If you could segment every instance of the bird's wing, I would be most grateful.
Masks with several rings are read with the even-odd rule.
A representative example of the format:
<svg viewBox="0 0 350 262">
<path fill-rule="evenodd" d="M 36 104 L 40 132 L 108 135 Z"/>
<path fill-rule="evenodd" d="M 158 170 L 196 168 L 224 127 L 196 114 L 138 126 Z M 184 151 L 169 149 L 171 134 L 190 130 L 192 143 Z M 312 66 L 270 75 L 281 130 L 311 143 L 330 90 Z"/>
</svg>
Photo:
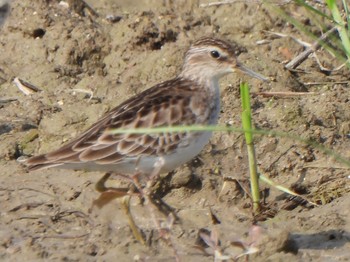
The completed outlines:
<svg viewBox="0 0 350 262">
<path fill-rule="evenodd" d="M 127 100 L 109 112 L 102 118 L 82 134 L 67 144 L 57 150 L 53 151 L 49 153 L 29 158 L 25 163 L 30 170 L 40 169 L 70 163 L 93 162 L 97 164 L 116 164 L 126 158 L 131 158 L 146 155 L 165 155 L 170 153 L 177 148 L 178 144 L 186 137 L 187 133 L 136 134 L 111 134 L 110 130 L 121 128 L 144 128 L 200 124 L 208 113 L 209 109 L 206 107 L 199 107 L 202 101 L 206 99 L 206 93 L 197 85 L 191 81 L 177 78 L 157 85 Z"/>
</svg>

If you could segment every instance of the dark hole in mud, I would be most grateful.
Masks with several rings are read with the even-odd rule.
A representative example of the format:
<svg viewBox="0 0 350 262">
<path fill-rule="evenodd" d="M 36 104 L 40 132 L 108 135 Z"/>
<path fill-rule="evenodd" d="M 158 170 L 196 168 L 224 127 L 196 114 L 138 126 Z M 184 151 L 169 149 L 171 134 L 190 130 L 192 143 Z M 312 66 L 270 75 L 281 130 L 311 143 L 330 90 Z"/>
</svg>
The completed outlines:
<svg viewBox="0 0 350 262">
<path fill-rule="evenodd" d="M 309 190 L 306 185 L 304 185 L 300 183 L 294 183 L 291 185 L 291 189 L 298 194 L 308 194 L 309 192 Z"/>
<path fill-rule="evenodd" d="M 186 188 L 192 189 L 195 190 L 200 190 L 202 187 L 202 181 L 198 176 L 194 175 L 192 175 L 190 180 L 188 184 L 187 183 Z"/>
<path fill-rule="evenodd" d="M 333 240 L 337 238 L 336 237 L 334 234 L 330 234 L 329 236 L 329 240 Z"/>
<path fill-rule="evenodd" d="M 282 252 L 280 251 L 287 253 L 297 254 L 299 248 L 296 241 L 290 236 L 289 236 L 287 240 L 283 243 L 283 246 L 277 251 Z"/>
<path fill-rule="evenodd" d="M 32 33 L 32 37 L 35 38 L 41 38 L 45 35 L 46 31 L 45 30 L 41 28 L 36 28 L 38 29 L 34 29 Z"/>
<path fill-rule="evenodd" d="M 12 159 L 17 159 L 22 156 L 23 156 L 23 152 L 21 146 L 18 144 L 15 145 L 15 150 L 12 156 L 9 157 Z"/>
<path fill-rule="evenodd" d="M 161 48 L 163 44 L 161 41 L 158 41 L 151 44 L 151 49 L 153 50 L 157 50 L 161 49 Z"/>
<path fill-rule="evenodd" d="M 1 124 L 0 127 L 0 135 L 7 133 L 8 133 L 12 130 L 12 126 L 8 124 Z"/>
<path fill-rule="evenodd" d="M 165 32 L 160 33 L 158 32 L 144 32 L 139 38 L 137 42 L 136 41 L 136 45 L 140 46 L 149 43 L 151 50 L 157 50 L 161 49 L 164 44 L 168 42 L 176 42 L 178 34 L 178 33 L 170 29 Z"/>
<path fill-rule="evenodd" d="M 37 129 L 38 127 L 36 125 L 29 123 L 24 123 L 21 128 L 22 131 L 27 131 L 33 129 Z"/>
<path fill-rule="evenodd" d="M 192 161 L 191 160 L 189 165 L 193 168 L 197 168 L 203 165 L 203 161 L 198 157 L 194 158 Z"/>
<path fill-rule="evenodd" d="M 158 32 L 144 32 L 138 39 L 136 43 L 136 45 L 142 45 L 150 42 L 150 39 L 155 38 L 156 38 L 160 35 L 159 34 Z"/>
</svg>

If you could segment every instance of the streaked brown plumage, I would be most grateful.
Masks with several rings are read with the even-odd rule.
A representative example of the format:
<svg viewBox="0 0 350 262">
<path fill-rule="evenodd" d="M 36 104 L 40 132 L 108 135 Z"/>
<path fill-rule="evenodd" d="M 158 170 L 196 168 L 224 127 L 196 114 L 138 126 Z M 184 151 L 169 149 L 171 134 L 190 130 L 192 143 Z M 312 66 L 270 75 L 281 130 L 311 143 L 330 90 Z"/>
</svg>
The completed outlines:
<svg viewBox="0 0 350 262">
<path fill-rule="evenodd" d="M 194 43 L 186 54 L 183 69 L 178 77 L 154 86 L 131 98 L 113 109 L 81 135 L 59 149 L 49 153 L 30 158 L 24 162 L 30 170 L 52 167 L 93 170 L 98 170 L 110 172 L 134 174 L 136 169 L 142 173 L 150 173 L 156 161 L 161 158 L 165 161 L 160 172 L 168 172 L 195 157 L 210 139 L 211 132 L 192 132 L 145 134 L 111 134 L 107 131 L 118 128 L 142 128 L 191 125 L 209 125 L 216 124 L 218 118 L 220 105 L 219 85 L 218 80 L 224 75 L 239 70 L 259 79 L 266 80 L 261 75 L 257 74 L 238 63 L 235 56 L 235 50 L 231 45 L 224 41 L 212 38 L 202 38 Z"/>
</svg>

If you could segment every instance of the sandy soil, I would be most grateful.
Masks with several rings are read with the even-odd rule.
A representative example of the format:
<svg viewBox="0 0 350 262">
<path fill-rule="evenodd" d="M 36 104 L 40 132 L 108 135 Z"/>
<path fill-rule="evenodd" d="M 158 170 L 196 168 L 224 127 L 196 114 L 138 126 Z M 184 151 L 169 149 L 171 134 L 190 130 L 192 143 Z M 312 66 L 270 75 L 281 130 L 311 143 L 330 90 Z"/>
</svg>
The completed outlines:
<svg viewBox="0 0 350 262">
<path fill-rule="evenodd" d="M 131 199 L 131 211 L 138 226 L 148 241 L 145 246 L 136 241 L 130 229 L 125 212 L 119 200 L 115 200 L 101 209 L 94 208 L 89 212 L 92 202 L 100 196 L 94 189 L 94 183 L 104 174 L 54 169 L 28 173 L 16 160 L 20 156 L 47 152 L 58 147 L 85 129 L 110 109 L 129 97 L 159 82 L 173 77 L 180 69 L 184 52 L 193 40 L 205 35 L 214 35 L 238 43 L 240 52 L 239 59 L 254 70 L 275 80 L 268 84 L 244 77 L 252 87 L 252 91 L 307 92 L 301 96 L 271 98 L 253 95 L 254 123 L 256 127 L 281 131 L 316 141 L 345 158 L 350 159 L 349 71 L 345 68 L 331 73 L 322 71 L 312 56 L 293 74 L 284 69 L 284 64 L 304 49 L 292 37 L 311 43 L 312 41 L 278 16 L 271 7 L 254 4 L 239 3 L 212 7 L 198 7 L 198 1 L 126 1 L 113 0 L 87 1 L 98 15 L 78 5 L 73 9 L 54 1 L 13 0 L 11 8 L 11 15 L 0 32 L 0 161 L 1 165 L 0 188 L 0 261 L 166 261 L 175 259 L 175 253 L 184 261 L 214 261 L 213 256 L 205 254 L 199 247 L 213 253 L 212 249 L 200 241 L 199 233 L 212 232 L 212 239 L 217 234 L 223 255 L 234 257 L 243 250 L 233 245 L 233 241 L 244 241 L 249 245 L 248 231 L 259 231 L 256 246 L 260 251 L 250 256 L 252 261 L 350 261 L 350 190 L 349 167 L 324 154 L 321 150 L 286 138 L 259 136 L 255 139 L 259 169 L 278 183 L 297 191 L 320 206 L 313 206 L 262 184 L 266 197 L 266 211 L 259 217 L 258 228 L 254 227 L 250 200 L 243 188 L 247 187 L 247 161 L 243 136 L 238 133 L 215 133 L 210 143 L 195 160 L 163 178 L 158 190 L 165 202 L 175 209 L 179 220 L 173 224 L 160 213 L 156 215 L 168 229 L 168 243 L 159 238 L 149 211 L 136 196 Z M 240 127 L 239 76 L 229 76 L 222 81 L 222 111 L 220 123 Z M 12 82 L 16 76 L 38 87 L 43 91 L 28 96 L 21 92 Z M 302 21 L 315 32 L 319 31 L 318 27 L 303 17 L 303 9 L 291 4 L 282 7 L 291 15 Z M 317 52 L 319 60 L 327 68 L 335 68 L 341 63 L 322 50 Z M 290 36 L 282 38 L 267 32 L 277 32 Z M 126 184 L 115 179 L 114 185 Z M 256 43 L 265 39 L 264 45 Z"/>
</svg>

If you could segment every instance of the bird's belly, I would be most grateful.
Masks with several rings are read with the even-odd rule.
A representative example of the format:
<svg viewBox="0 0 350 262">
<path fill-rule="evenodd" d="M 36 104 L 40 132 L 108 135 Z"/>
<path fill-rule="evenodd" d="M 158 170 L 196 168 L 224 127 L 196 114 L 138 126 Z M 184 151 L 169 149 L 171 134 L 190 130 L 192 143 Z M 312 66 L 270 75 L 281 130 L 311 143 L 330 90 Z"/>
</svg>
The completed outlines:
<svg viewBox="0 0 350 262">
<path fill-rule="evenodd" d="M 162 170 L 164 172 L 169 172 L 173 170 L 191 160 L 199 154 L 200 152 L 209 141 L 212 134 L 212 132 L 207 131 L 209 132 L 205 132 L 197 133 L 197 134 L 193 140 L 188 145 L 188 146 L 181 147 L 176 151 L 172 154 L 165 156 L 164 157 L 164 162 L 165 162 L 164 166 Z"/>
<path fill-rule="evenodd" d="M 170 154 L 161 156 L 142 156 L 136 161 L 131 161 L 128 163 L 120 164 L 116 172 L 123 170 L 126 173 L 132 174 L 136 172 L 140 172 L 146 174 L 150 174 L 155 168 L 156 163 L 162 164 L 160 173 L 166 173 L 171 171 L 191 160 L 198 155 L 205 145 L 209 142 L 212 132 L 206 132 L 194 133 L 192 139 L 189 139 L 189 142 L 179 146 L 177 150 Z"/>
</svg>

